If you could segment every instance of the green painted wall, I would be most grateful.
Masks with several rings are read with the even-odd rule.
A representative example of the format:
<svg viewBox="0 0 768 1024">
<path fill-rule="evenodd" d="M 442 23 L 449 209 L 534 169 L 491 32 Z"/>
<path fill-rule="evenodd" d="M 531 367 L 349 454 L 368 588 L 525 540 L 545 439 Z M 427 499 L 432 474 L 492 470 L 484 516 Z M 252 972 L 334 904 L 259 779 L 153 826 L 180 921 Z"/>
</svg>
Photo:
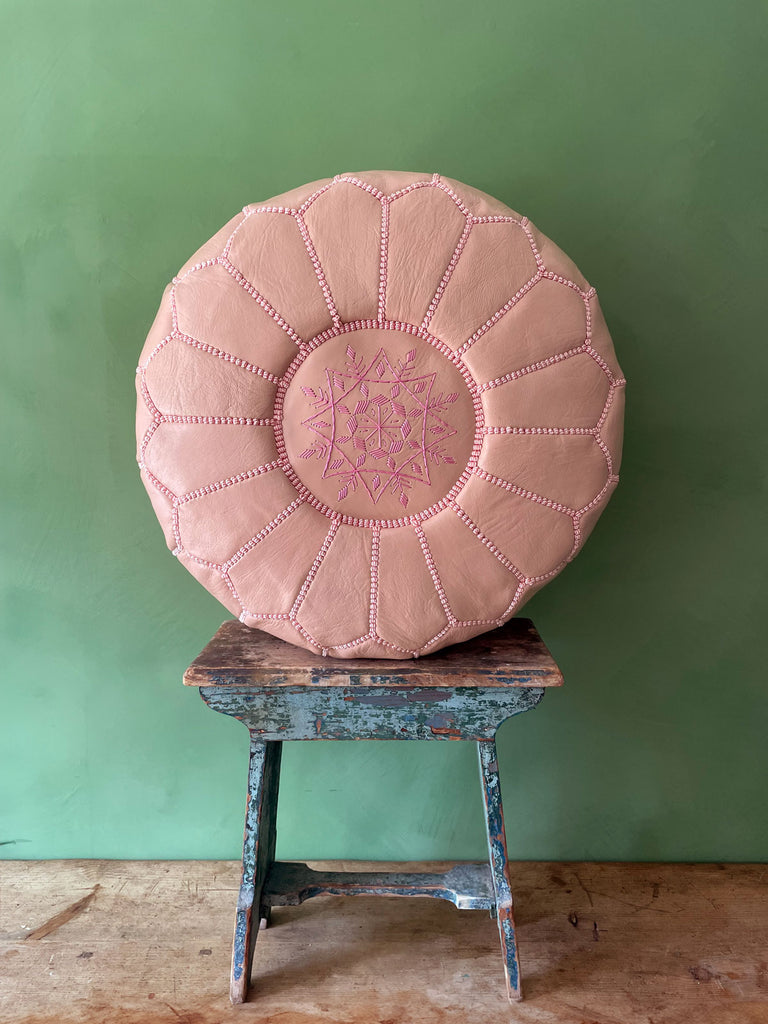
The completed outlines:
<svg viewBox="0 0 768 1024">
<path fill-rule="evenodd" d="M 765 201 L 766 7 L 761 3 L 602 0 L 325 2 L 25 2 L 0 6 L 1 210 L 3 529 L 0 851 L 8 857 L 236 857 L 241 839 L 247 734 L 239 724 L 208 712 L 180 674 L 226 614 L 167 552 L 133 461 L 134 367 L 163 286 L 182 261 L 244 204 L 336 172 L 384 167 L 442 172 L 497 195 L 554 237 L 597 286 L 629 386 L 623 482 L 580 558 L 527 606 L 566 673 L 567 686 L 499 734 L 510 843 L 514 858 L 763 859 L 768 851 L 766 820 L 765 552 Z M 478 857 L 484 854 L 474 752 L 469 744 L 293 745 L 286 751 L 279 847 L 280 857 Z"/>
</svg>

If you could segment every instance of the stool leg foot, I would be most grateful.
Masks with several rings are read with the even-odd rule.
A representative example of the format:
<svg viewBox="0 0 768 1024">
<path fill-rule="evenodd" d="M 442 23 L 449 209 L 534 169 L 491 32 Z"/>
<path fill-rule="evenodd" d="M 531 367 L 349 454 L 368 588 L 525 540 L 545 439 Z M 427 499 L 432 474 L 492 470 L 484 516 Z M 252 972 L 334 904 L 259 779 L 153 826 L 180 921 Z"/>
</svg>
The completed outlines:
<svg viewBox="0 0 768 1024">
<path fill-rule="evenodd" d="M 478 744 L 481 780 L 483 791 L 490 864 L 496 901 L 496 913 L 504 962 L 507 991 L 510 1000 L 516 1001 L 522 999 L 522 991 L 513 910 L 513 902 L 510 882 L 503 811 L 495 741 L 482 739 Z"/>
<path fill-rule="evenodd" d="M 257 740 L 252 735 L 251 740 L 241 881 L 235 923 L 230 990 L 230 999 L 233 1004 L 244 1002 L 247 995 L 256 938 L 259 929 L 262 891 L 275 852 L 277 804 L 281 753 L 281 743 Z"/>
</svg>

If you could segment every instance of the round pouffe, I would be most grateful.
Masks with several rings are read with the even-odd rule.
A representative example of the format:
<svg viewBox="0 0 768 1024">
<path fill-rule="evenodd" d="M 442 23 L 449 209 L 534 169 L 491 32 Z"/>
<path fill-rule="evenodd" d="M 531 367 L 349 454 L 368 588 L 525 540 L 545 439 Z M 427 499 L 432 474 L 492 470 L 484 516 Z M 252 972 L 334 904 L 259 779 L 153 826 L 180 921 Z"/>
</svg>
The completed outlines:
<svg viewBox="0 0 768 1024">
<path fill-rule="evenodd" d="M 172 551 L 193 575 L 242 622 L 329 656 L 405 658 L 434 651 L 503 624 L 579 551 L 619 480 L 625 384 L 595 292 L 566 255 L 525 218 L 483 192 L 437 174 L 374 171 L 339 174 L 243 209 L 188 261 L 166 289 L 137 367 L 137 453 L 141 476 Z"/>
</svg>

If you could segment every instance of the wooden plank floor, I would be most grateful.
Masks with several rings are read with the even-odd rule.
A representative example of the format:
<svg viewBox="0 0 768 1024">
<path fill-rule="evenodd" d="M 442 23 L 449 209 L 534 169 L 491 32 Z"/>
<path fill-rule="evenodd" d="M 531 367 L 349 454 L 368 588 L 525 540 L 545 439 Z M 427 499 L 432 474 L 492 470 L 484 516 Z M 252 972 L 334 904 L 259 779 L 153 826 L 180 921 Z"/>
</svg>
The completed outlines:
<svg viewBox="0 0 768 1024">
<path fill-rule="evenodd" d="M 526 1001 L 512 1007 L 505 999 L 496 925 L 484 911 L 461 911 L 435 900 L 320 897 L 297 908 L 276 908 L 272 927 L 258 936 L 251 1001 L 233 1009 L 227 998 L 233 912 L 240 866 L 234 862 L 0 861 L 0 1020 L 5 1024 L 277 1024 L 496 1024 L 500 1021 L 567 1024 L 768 1024 L 768 866 L 520 863 L 512 866 Z M 323 869 L 364 870 L 367 865 L 334 862 Z M 443 870 L 445 865 L 420 864 L 411 870 Z"/>
</svg>

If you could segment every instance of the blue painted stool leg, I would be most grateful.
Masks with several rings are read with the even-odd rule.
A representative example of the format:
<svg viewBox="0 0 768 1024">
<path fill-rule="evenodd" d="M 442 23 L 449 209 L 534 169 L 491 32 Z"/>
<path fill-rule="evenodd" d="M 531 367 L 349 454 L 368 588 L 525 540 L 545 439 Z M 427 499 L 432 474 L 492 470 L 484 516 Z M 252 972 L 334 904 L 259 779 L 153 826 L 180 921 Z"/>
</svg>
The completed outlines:
<svg viewBox="0 0 768 1024">
<path fill-rule="evenodd" d="M 510 882 L 502 801 L 495 740 L 480 740 L 478 745 L 481 779 L 483 791 L 490 862 L 496 902 L 496 913 L 504 961 L 507 990 L 510 1000 L 521 1000 L 522 991 L 513 912 L 513 901 Z"/>
<path fill-rule="evenodd" d="M 230 989 L 231 1003 L 242 1003 L 246 999 L 260 917 L 265 916 L 261 903 L 262 889 L 275 854 L 277 803 L 282 742 L 263 741 L 251 735 L 251 739 L 241 881 L 236 914 Z"/>
</svg>

